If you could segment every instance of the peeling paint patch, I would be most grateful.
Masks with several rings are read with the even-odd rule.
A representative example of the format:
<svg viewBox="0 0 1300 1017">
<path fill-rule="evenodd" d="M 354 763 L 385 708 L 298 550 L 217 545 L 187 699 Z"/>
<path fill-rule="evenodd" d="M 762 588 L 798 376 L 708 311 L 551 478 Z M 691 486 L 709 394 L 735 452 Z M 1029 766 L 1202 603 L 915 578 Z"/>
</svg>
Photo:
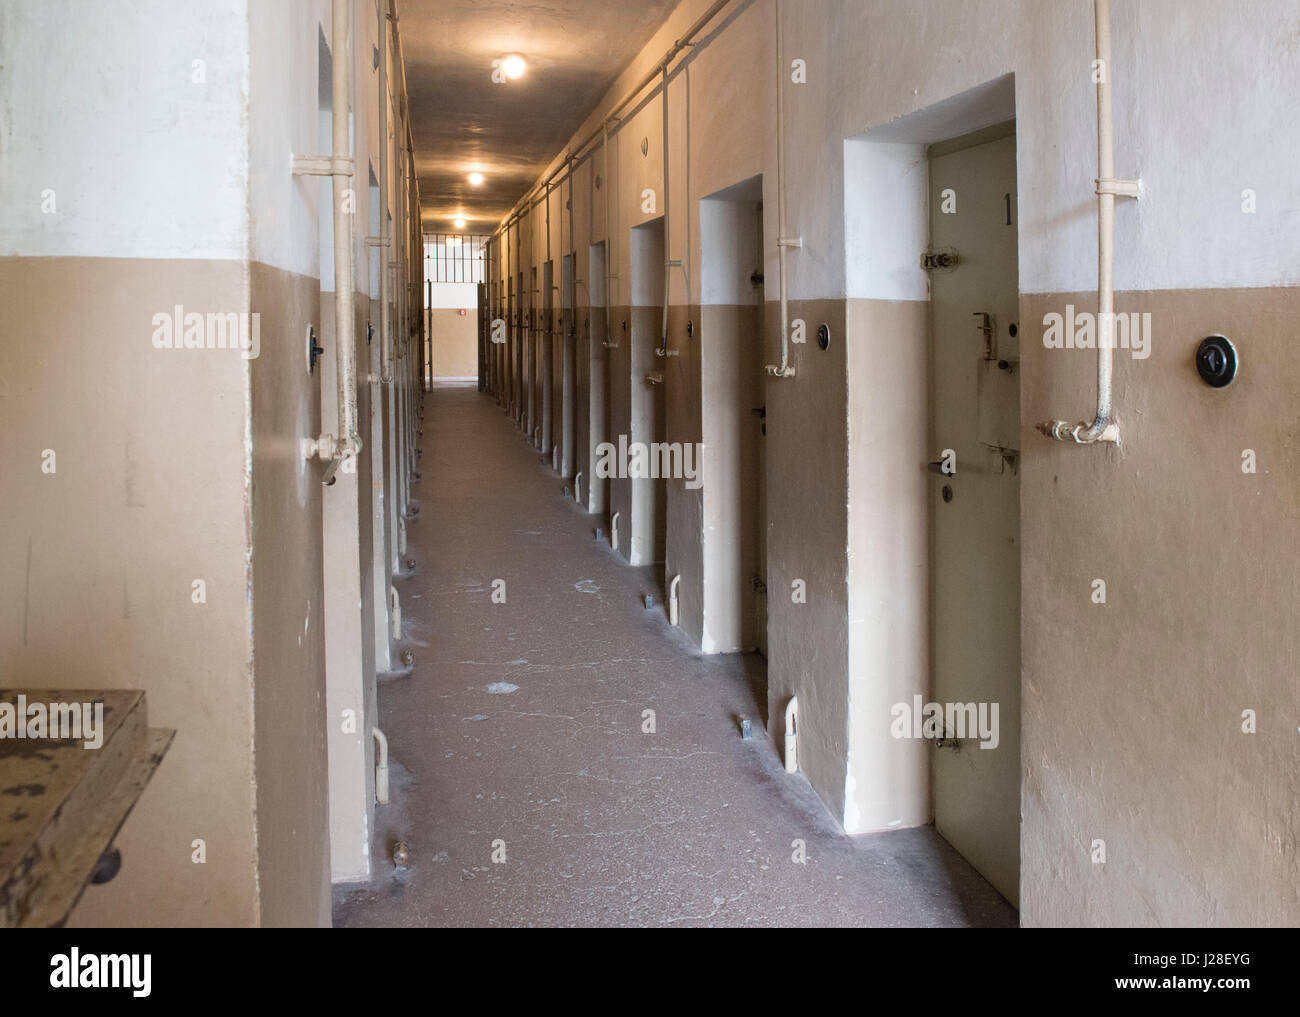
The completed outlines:
<svg viewBox="0 0 1300 1017">
<path fill-rule="evenodd" d="M 507 694 L 512 693 L 518 690 L 519 686 L 506 682 L 493 682 L 486 687 L 488 694 Z"/>
</svg>

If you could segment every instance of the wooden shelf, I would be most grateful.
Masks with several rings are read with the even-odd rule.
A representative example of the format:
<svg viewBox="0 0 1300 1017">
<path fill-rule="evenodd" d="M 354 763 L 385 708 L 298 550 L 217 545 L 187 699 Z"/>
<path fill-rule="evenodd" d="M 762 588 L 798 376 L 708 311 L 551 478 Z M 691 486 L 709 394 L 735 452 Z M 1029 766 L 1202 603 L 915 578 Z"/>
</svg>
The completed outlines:
<svg viewBox="0 0 1300 1017">
<path fill-rule="evenodd" d="M 45 927 L 62 925 L 82 894 L 102 853 L 106 852 L 170 746 L 175 730 L 148 728 L 145 692 L 130 690 L 0 689 L 0 704 L 39 704 L 103 704 L 102 743 L 96 748 L 86 748 L 86 738 L 32 738 L 0 737 L 0 927 Z"/>
</svg>

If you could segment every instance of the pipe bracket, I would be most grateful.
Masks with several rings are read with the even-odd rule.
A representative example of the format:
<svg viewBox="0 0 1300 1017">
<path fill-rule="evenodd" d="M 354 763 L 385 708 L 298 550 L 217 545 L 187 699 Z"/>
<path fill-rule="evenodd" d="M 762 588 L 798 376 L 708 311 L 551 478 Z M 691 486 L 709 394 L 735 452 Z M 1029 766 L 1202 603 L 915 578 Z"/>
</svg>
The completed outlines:
<svg viewBox="0 0 1300 1017">
<path fill-rule="evenodd" d="M 1130 197 L 1138 199 L 1143 195 L 1142 180 L 1121 180 L 1113 178 L 1102 178 L 1095 181 L 1097 195 L 1109 194 L 1122 197 Z"/>
<path fill-rule="evenodd" d="M 293 175 L 326 176 L 343 176 L 350 177 L 354 175 L 354 161 L 349 158 L 326 156 L 307 156 L 293 155 L 291 162 L 291 168 Z"/>
</svg>

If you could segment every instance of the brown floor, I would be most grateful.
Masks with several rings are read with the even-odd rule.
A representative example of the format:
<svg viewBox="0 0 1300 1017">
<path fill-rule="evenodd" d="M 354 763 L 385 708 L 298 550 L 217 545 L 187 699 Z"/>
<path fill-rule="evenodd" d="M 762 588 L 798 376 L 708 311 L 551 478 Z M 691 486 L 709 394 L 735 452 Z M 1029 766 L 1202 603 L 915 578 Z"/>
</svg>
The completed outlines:
<svg viewBox="0 0 1300 1017">
<path fill-rule="evenodd" d="M 1017 912 L 930 828 L 845 837 L 801 774 L 788 777 L 764 731 L 765 664 L 755 655 L 704 656 L 656 609 L 644 609 L 640 596 L 659 587 L 653 569 L 630 569 L 593 536 L 597 520 L 562 495 L 562 484 L 490 399 L 471 388 L 442 388 L 426 396 L 423 478 L 413 488 L 422 516 L 408 528 L 416 575 L 400 581 L 408 638 L 417 658 L 414 675 L 380 684 L 380 724 L 389 739 L 393 764 L 391 804 L 378 807 L 374 840 L 377 876 L 370 886 L 335 889 L 336 926 L 720 926 L 753 925 L 1010 926 Z M 410 845 L 408 869 L 395 870 L 388 858 L 397 838 Z M 507 604 L 491 603 L 492 580 L 506 579 Z M 756 735 L 747 742 L 738 734 L 740 716 L 752 718 Z M 657 733 L 642 734 L 642 711 L 655 710 Z M 806 842 L 806 865 L 791 861 L 794 840 Z M 495 841 L 505 842 L 505 863 L 492 861 Z"/>
</svg>

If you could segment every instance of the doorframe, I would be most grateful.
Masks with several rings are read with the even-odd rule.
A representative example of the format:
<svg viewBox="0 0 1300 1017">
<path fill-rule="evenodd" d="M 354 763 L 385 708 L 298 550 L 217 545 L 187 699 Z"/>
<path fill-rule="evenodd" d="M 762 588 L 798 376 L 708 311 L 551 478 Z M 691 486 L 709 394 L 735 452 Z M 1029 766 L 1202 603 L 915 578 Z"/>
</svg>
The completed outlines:
<svg viewBox="0 0 1300 1017">
<path fill-rule="evenodd" d="M 648 376 L 663 373 L 662 361 L 653 353 L 660 343 L 663 309 L 665 222 L 663 214 L 630 227 L 628 238 L 631 284 L 629 314 L 629 443 L 642 442 L 648 447 L 657 441 L 666 439 L 666 408 L 663 383 L 650 384 Z M 666 480 L 647 477 L 631 477 L 629 481 L 630 520 L 628 546 L 628 562 L 633 565 L 652 565 L 663 561 L 666 547 Z"/>
<path fill-rule="evenodd" d="M 767 583 L 767 561 L 751 561 L 763 543 L 759 534 L 745 531 L 748 484 L 757 482 L 753 463 L 747 471 L 741 454 L 749 448 L 744 429 L 753 425 L 754 401 L 766 405 L 765 310 L 755 303 L 751 274 L 763 271 L 764 236 L 762 223 L 763 179 L 759 174 L 699 199 L 700 342 L 701 440 L 703 444 L 702 557 L 701 649 L 708 654 L 753 651 L 764 641 L 754 627 L 767 628 L 767 618 L 756 620 L 757 598 L 749 588 L 756 568 Z M 743 348 L 741 328 L 728 326 L 722 307 L 752 307 L 759 338 L 753 349 Z M 745 221 L 757 224 L 753 247 L 741 248 L 727 241 L 739 235 Z M 745 366 L 753 369 L 747 381 L 756 391 L 746 390 Z M 737 216 L 735 223 L 727 222 L 727 215 Z M 766 457 L 764 445 L 755 452 Z"/>
<path fill-rule="evenodd" d="M 923 739 L 893 737 L 889 729 L 896 705 L 931 700 L 930 478 L 932 361 L 928 279 L 921 263 L 930 238 L 927 146 L 1016 119 L 1015 78 L 1010 73 L 942 101 L 888 120 L 844 141 L 846 322 L 848 393 L 848 520 L 847 611 L 848 631 L 847 746 L 844 757 L 844 828 L 852 834 L 924 825 L 933 820 L 932 747 Z"/>
</svg>

